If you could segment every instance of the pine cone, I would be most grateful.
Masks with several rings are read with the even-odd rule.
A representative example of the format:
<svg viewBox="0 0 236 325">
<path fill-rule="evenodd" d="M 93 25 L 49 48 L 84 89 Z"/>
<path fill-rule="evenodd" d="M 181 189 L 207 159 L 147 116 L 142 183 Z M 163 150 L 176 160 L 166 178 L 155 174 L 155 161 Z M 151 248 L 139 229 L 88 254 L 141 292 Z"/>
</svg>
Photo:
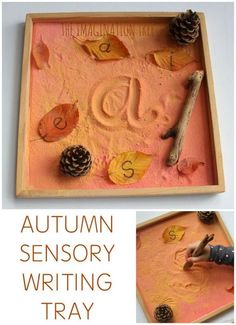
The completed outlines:
<svg viewBox="0 0 236 325">
<path fill-rule="evenodd" d="M 172 320 L 173 316 L 173 312 L 171 308 L 171 307 L 166 304 L 161 304 L 157 306 L 154 312 L 154 316 L 157 321 L 161 323 L 171 322 L 170 321 Z"/>
<path fill-rule="evenodd" d="M 83 176 L 87 174 L 91 168 L 92 163 L 91 156 L 88 150 L 83 147 L 84 146 L 78 145 L 80 146 L 72 146 L 68 147 L 62 152 L 60 160 L 60 169 L 64 174 L 76 177 L 81 176 Z"/>
<path fill-rule="evenodd" d="M 194 43 L 199 35 L 199 31 L 200 19 L 196 12 L 192 12 L 192 10 L 187 10 L 186 13 L 182 13 L 177 16 L 177 17 L 173 18 L 170 24 L 170 33 L 173 39 L 180 45 L 186 45 L 192 43 Z"/>
<path fill-rule="evenodd" d="M 215 214 L 216 215 L 214 211 L 198 211 L 198 213 L 197 213 L 200 220 L 202 222 L 206 224 L 210 224 L 214 222 L 215 218 Z"/>
</svg>

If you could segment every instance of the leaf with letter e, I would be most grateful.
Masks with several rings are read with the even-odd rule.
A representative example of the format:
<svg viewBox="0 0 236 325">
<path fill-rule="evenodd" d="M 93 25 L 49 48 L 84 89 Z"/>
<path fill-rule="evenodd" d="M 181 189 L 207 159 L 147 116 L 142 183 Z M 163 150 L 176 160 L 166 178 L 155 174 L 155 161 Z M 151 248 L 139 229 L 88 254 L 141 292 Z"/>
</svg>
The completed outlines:
<svg viewBox="0 0 236 325">
<path fill-rule="evenodd" d="M 86 40 L 84 41 L 78 38 L 79 37 L 74 37 L 75 41 L 77 41 L 89 55 L 93 58 L 97 60 L 103 61 L 108 60 L 116 60 L 124 58 L 130 56 L 128 50 L 124 45 L 119 39 L 119 38 L 114 35 L 108 34 L 107 34 L 93 40 Z"/>
<path fill-rule="evenodd" d="M 124 152 L 116 156 L 110 163 L 108 170 L 108 174 L 111 181 L 116 184 L 131 184 L 136 182 L 141 179 L 149 167 L 152 161 L 152 156 L 141 152 Z"/>
<path fill-rule="evenodd" d="M 41 136 L 43 140 L 49 142 L 53 142 L 61 139 L 65 137 L 71 133 L 76 126 L 78 122 L 79 118 L 79 114 L 77 105 L 77 101 L 73 104 L 62 104 L 55 107 L 51 110 L 40 120 L 38 128 L 39 135 Z"/>
<path fill-rule="evenodd" d="M 162 237 L 165 243 L 175 243 L 181 240 L 185 232 L 186 227 L 181 226 L 177 225 L 173 225 L 165 229 L 162 235 Z"/>
</svg>

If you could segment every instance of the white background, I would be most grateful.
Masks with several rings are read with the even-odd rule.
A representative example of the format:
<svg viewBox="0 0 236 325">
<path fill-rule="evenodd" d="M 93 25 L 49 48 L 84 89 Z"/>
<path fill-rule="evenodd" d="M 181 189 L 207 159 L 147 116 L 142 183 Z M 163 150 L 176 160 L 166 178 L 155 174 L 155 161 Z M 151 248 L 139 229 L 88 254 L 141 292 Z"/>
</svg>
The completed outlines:
<svg viewBox="0 0 236 325">
<path fill-rule="evenodd" d="M 100 211 L 92 210 L 83 211 L 77 210 L 51 210 L 50 212 L 35 210 L 28 211 L 16 210 L 7 211 L 5 210 L 0 221 L 0 232 L 2 245 L 1 252 L 1 298 L 1 316 L 0 323 L 4 325 L 18 324 L 22 325 L 43 324 L 61 324 L 61 321 L 45 321 L 43 310 L 40 304 L 41 301 L 61 301 L 69 303 L 82 301 L 95 302 L 94 309 L 91 315 L 90 324 L 121 324 L 125 318 L 125 324 L 135 323 L 135 297 L 136 293 L 135 266 L 135 230 L 135 213 L 122 210 L 111 211 L 107 210 Z M 88 272 L 102 273 L 107 272 L 111 274 L 113 281 L 112 290 L 105 292 L 97 291 L 94 293 L 88 290 L 81 292 L 68 292 L 64 291 L 49 293 L 33 292 L 25 292 L 22 288 L 21 272 L 42 272 L 46 273 L 63 272 L 73 273 Z M 74 262 L 66 263 L 23 263 L 18 260 L 26 257 L 20 251 L 20 246 L 25 243 L 40 244 L 46 243 L 53 246 L 55 244 L 79 244 L 77 243 L 95 243 L 111 245 L 115 244 L 114 251 L 111 255 L 111 262 L 78 263 Z M 105 232 L 102 234 L 69 234 L 62 232 L 57 234 L 53 231 L 45 234 L 32 234 L 26 231 L 24 234 L 19 233 L 26 215 L 34 216 L 39 215 L 42 219 L 47 215 L 66 215 L 71 218 L 76 215 L 97 216 L 108 216 L 113 215 L 113 233 Z M 72 320 L 74 317 L 69 322 L 73 324 L 87 321 Z"/>
<path fill-rule="evenodd" d="M 221 211 L 220 214 L 232 238 L 234 238 L 234 215 L 233 211 Z M 222 323 L 229 323 L 233 322 L 234 316 L 234 311 L 235 310 L 231 309 L 207 321 L 210 323 L 215 323 L 213 322 Z M 136 215 L 136 223 L 138 224 L 148 220 L 156 217 L 164 213 L 167 213 L 168 211 L 164 212 L 152 211 L 139 211 Z M 138 323 L 147 323 L 147 321 L 144 313 L 140 305 L 138 300 L 136 300 L 136 319 Z"/>
<path fill-rule="evenodd" d="M 36 208 L 40 206 L 46 208 L 105 208 L 143 208 L 147 209 L 176 208 L 185 209 L 201 207 L 203 209 L 233 208 L 233 123 L 233 3 L 227 3 L 176 3 L 108 3 L 61 3 L 3 3 L 3 10 L 3 171 L 3 208 Z M 17 135 L 19 100 L 23 38 L 25 15 L 30 12 L 97 11 L 184 11 L 190 7 L 195 10 L 205 12 L 207 27 L 214 81 L 223 155 L 226 186 L 226 193 L 214 195 L 194 195 L 187 199 L 183 196 L 179 197 L 119 198 L 85 199 L 50 199 L 46 200 L 36 199 L 15 199 L 15 170 Z"/>
</svg>

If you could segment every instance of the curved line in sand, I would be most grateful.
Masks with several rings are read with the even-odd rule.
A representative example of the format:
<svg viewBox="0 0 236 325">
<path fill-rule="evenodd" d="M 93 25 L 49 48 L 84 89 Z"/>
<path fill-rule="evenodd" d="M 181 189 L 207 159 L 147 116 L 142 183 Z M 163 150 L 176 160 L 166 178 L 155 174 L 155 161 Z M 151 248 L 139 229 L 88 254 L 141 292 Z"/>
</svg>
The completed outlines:
<svg viewBox="0 0 236 325">
<path fill-rule="evenodd" d="M 200 264 L 195 264 L 192 268 L 187 271 L 183 271 L 183 266 L 185 259 L 184 255 L 185 255 L 186 248 L 181 248 L 175 252 L 174 257 L 174 267 L 169 272 L 172 276 L 169 285 L 179 296 L 183 297 L 185 301 L 190 301 L 196 298 L 198 295 L 203 293 L 207 289 L 207 285 L 209 276 L 207 269 L 204 265 Z"/>
<path fill-rule="evenodd" d="M 111 130 L 115 130 L 128 124 L 131 127 L 140 129 L 149 126 L 157 121 L 159 114 L 158 110 L 154 109 L 149 109 L 141 114 L 140 106 L 141 90 L 141 85 L 138 79 L 125 76 L 120 76 L 113 78 L 105 79 L 94 85 L 91 90 L 90 94 L 89 103 L 93 116 L 102 127 L 107 128 Z M 118 90 L 120 91 L 120 95 L 124 97 L 123 99 L 120 98 Z"/>
</svg>

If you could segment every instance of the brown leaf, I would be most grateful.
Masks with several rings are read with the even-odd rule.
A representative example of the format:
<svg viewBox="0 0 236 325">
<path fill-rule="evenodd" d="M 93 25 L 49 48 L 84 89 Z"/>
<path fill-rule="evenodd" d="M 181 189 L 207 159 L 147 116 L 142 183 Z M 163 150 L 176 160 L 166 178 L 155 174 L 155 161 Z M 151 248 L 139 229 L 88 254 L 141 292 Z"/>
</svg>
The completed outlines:
<svg viewBox="0 0 236 325">
<path fill-rule="evenodd" d="M 111 160 L 108 170 L 108 174 L 111 181 L 116 184 L 131 184 L 136 182 L 142 178 L 146 171 L 149 167 L 152 161 L 152 156 L 141 152 L 123 152 Z"/>
<path fill-rule="evenodd" d="M 86 40 L 81 42 L 81 40 L 75 37 L 74 39 L 80 42 L 82 46 L 89 55 L 93 58 L 97 60 L 116 60 L 124 58 L 130 56 L 128 50 L 124 45 L 115 35 L 107 34 L 101 37 L 94 40 Z"/>
<path fill-rule="evenodd" d="M 33 47 L 32 51 L 32 55 L 34 59 L 36 65 L 38 69 L 42 69 L 46 66 L 50 67 L 49 66 L 49 50 L 47 45 L 43 42 L 42 37 L 41 39 L 37 45 Z"/>
<path fill-rule="evenodd" d="M 234 293 L 234 286 L 230 286 L 225 288 L 226 290 L 227 291 L 231 293 Z"/>
<path fill-rule="evenodd" d="M 179 70 L 188 64 L 195 61 L 194 56 L 190 53 L 189 49 L 180 47 L 181 48 L 168 48 L 152 53 L 156 63 L 160 68 L 172 71 L 176 71 Z"/>
<path fill-rule="evenodd" d="M 45 141 L 50 142 L 56 141 L 61 139 L 70 134 L 77 124 L 79 119 L 79 114 L 77 106 L 77 101 L 73 104 L 62 104 L 55 107 L 50 111 L 40 120 L 39 124 L 38 131 L 40 135 Z"/>
<path fill-rule="evenodd" d="M 141 247 L 141 243 L 140 234 L 137 233 L 136 236 L 136 249 L 139 249 Z"/>
<path fill-rule="evenodd" d="M 204 165 L 204 162 L 199 161 L 194 158 L 188 157 L 190 158 L 186 158 L 180 161 L 177 166 L 177 169 L 179 173 L 185 175 L 189 175 L 196 171 L 200 165 Z"/>
<path fill-rule="evenodd" d="M 163 238 L 165 243 L 175 243 L 181 240 L 185 232 L 186 227 L 181 226 L 177 225 L 173 225 L 165 229 L 162 235 Z"/>
</svg>

